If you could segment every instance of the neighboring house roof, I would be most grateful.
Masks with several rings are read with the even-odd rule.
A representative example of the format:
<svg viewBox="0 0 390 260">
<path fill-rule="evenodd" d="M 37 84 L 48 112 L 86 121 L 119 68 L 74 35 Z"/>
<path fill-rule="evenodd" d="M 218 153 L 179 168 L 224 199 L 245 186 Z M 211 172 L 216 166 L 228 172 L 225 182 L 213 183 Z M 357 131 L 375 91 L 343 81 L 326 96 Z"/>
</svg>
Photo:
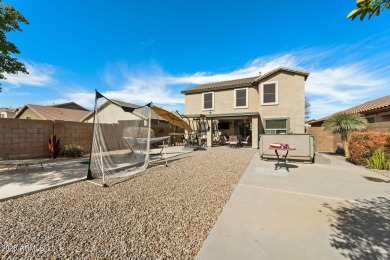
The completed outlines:
<svg viewBox="0 0 390 260">
<path fill-rule="evenodd" d="M 376 110 L 384 108 L 389 108 L 390 111 L 390 95 L 384 97 L 376 99 L 376 100 L 369 101 L 362 104 L 346 110 L 343 112 L 352 113 L 364 113 L 371 112 L 374 110 Z"/>
<path fill-rule="evenodd" d="M 46 120 L 52 120 L 75 121 L 79 121 L 91 112 L 89 111 L 80 110 L 74 109 L 69 109 L 57 107 L 49 106 L 42 106 L 38 105 L 26 104 L 15 116 L 15 118 L 19 118 L 27 109 L 30 109 L 43 119 Z"/>
<path fill-rule="evenodd" d="M 119 105 L 121 106 L 133 108 L 138 108 L 141 106 L 121 101 L 115 100 L 111 100 L 113 101 Z M 166 121 L 165 119 L 157 115 L 154 111 L 155 110 L 151 110 L 151 119 L 154 119 Z M 91 111 L 80 121 L 84 122 L 90 119 L 94 115 L 94 111 Z M 103 109 L 107 107 L 109 104 L 115 105 L 107 101 L 102 106 L 101 104 L 101 109 Z"/>
<path fill-rule="evenodd" d="M 59 104 L 53 105 L 50 106 L 55 107 L 70 109 L 78 110 L 89 111 L 89 110 L 85 108 L 74 102 L 70 102 L 66 103 Z"/>
<path fill-rule="evenodd" d="M 366 115 L 384 111 L 390 111 L 390 95 L 370 101 L 364 103 L 354 107 L 338 112 L 338 113 L 342 112 L 354 114 L 362 114 Z M 331 116 L 328 116 L 311 122 L 308 124 L 315 124 L 323 122 L 328 118 Z"/>
<path fill-rule="evenodd" d="M 309 72 L 297 69 L 285 67 L 279 67 L 264 74 L 259 76 L 255 77 L 244 78 L 226 81 L 211 83 L 204 84 L 195 86 L 188 89 L 182 91 L 181 93 L 185 94 L 190 93 L 196 93 L 208 91 L 219 90 L 229 89 L 239 87 L 244 87 L 251 86 L 260 81 L 272 75 L 283 71 L 301 75 L 305 76 L 305 81 L 309 75 Z"/>
<path fill-rule="evenodd" d="M 16 112 L 20 110 L 20 108 L 14 108 L 8 107 L 10 108 L 0 108 L 0 112 Z"/>
</svg>

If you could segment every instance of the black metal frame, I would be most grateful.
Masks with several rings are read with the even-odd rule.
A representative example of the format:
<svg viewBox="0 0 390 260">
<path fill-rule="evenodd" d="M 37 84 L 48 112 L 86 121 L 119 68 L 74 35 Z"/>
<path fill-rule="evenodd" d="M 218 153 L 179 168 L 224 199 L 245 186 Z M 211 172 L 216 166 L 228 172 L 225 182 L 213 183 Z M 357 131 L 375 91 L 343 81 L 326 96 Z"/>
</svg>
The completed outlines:
<svg viewBox="0 0 390 260">
<path fill-rule="evenodd" d="M 291 149 L 274 149 L 277 156 L 278 161 L 277 162 L 275 165 L 275 169 L 276 171 L 278 167 L 278 165 L 280 170 L 283 166 L 281 166 L 281 162 L 285 163 L 284 164 L 284 167 L 285 167 L 287 171 L 289 171 L 288 166 L 286 160 L 287 162 L 287 157 L 290 150 L 293 150 Z M 284 155 L 279 155 L 278 150 L 285 150 L 286 152 L 286 154 Z"/>
</svg>

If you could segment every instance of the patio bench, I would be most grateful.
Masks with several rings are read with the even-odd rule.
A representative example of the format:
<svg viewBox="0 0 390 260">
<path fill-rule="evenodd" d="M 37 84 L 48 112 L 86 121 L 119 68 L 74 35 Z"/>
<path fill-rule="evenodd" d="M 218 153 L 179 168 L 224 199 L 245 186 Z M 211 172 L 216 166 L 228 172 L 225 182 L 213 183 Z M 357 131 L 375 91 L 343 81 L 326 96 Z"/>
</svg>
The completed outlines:
<svg viewBox="0 0 390 260">
<path fill-rule="evenodd" d="M 43 170 L 43 163 L 50 161 L 50 159 L 27 159 L 23 160 L 0 160 L 0 165 L 3 166 L 8 166 L 8 169 L 13 166 L 16 166 L 16 170 L 17 169 L 20 167 L 25 166 L 26 173 L 28 173 L 29 166 L 32 165 L 41 165 L 41 170 Z"/>
</svg>

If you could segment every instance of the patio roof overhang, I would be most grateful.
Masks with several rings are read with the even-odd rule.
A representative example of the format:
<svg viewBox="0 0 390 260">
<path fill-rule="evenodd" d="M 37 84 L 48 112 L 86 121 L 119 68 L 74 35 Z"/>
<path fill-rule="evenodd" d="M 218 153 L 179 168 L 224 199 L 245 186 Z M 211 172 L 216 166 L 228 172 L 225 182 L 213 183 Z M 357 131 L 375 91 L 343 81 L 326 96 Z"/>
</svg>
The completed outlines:
<svg viewBox="0 0 390 260">
<path fill-rule="evenodd" d="M 229 119 L 227 118 L 236 119 L 247 118 L 259 116 L 259 113 L 257 112 L 243 112 L 241 113 L 231 113 L 215 114 L 209 113 L 211 114 L 197 114 L 185 115 L 186 117 L 191 118 L 209 118 L 211 119 L 220 118 Z"/>
</svg>

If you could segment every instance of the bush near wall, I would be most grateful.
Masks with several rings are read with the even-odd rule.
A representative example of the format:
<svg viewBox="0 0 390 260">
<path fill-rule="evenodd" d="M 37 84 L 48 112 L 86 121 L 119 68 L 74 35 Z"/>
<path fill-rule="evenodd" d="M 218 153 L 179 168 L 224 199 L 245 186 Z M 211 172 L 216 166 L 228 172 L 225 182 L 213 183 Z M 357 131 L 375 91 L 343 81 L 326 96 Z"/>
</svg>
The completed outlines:
<svg viewBox="0 0 390 260">
<path fill-rule="evenodd" d="M 349 152 L 349 160 L 354 163 L 360 165 L 367 165 L 367 160 L 371 158 L 371 157 L 378 148 L 382 148 L 385 154 L 385 158 L 390 159 L 390 133 L 370 132 L 356 132 L 351 134 L 348 138 Z"/>
</svg>

